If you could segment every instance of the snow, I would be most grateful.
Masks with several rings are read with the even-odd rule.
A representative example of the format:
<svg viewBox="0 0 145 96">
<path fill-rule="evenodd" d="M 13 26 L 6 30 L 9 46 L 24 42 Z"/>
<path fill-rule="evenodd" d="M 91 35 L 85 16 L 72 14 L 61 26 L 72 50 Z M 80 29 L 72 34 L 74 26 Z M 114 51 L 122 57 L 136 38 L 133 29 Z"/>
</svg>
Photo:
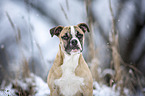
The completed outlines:
<svg viewBox="0 0 145 96">
<path fill-rule="evenodd" d="M 100 86 L 102 85 L 100 85 L 96 82 L 94 82 L 94 87 L 96 88 L 93 92 L 94 96 L 120 96 L 120 94 L 118 90 L 116 92 L 115 89 L 107 86 L 105 85 Z"/>
<path fill-rule="evenodd" d="M 43 81 L 40 77 L 34 75 L 36 87 L 35 86 L 35 90 L 37 90 L 37 94 L 36 92 L 35 96 L 48 96 L 49 93 L 50 95 L 50 91 L 47 83 Z"/>
<path fill-rule="evenodd" d="M 15 96 L 15 89 L 12 89 L 12 84 L 9 84 L 8 86 L 3 89 L 0 89 L 0 96 Z"/>
<path fill-rule="evenodd" d="M 31 73 L 29 78 L 22 79 L 18 80 L 13 80 L 12 83 L 11 83 L 6 87 L 2 89 L 0 89 L 0 96 L 13 96 L 17 95 L 14 93 L 19 91 L 18 90 L 13 88 L 13 86 L 12 88 L 13 84 L 17 84 L 17 86 L 18 86 L 24 90 L 29 90 L 29 86 L 33 86 L 34 94 L 35 92 L 34 96 L 49 96 L 50 92 L 49 88 L 46 82 L 42 80 L 42 78 Z M 94 88 L 93 92 L 93 96 L 120 96 L 120 91 L 119 89 L 115 90 L 115 86 L 117 85 L 112 85 L 114 86 L 110 87 L 104 84 L 100 84 L 96 82 L 93 83 Z M 126 96 L 131 96 L 127 94 L 129 94 L 129 90 L 125 88 L 124 90 L 124 94 L 125 92 Z"/>
<path fill-rule="evenodd" d="M 14 93 L 19 91 L 18 90 L 13 88 L 12 86 L 14 85 L 18 86 L 24 90 L 27 91 L 29 91 L 29 87 L 32 86 L 35 94 L 35 96 L 48 96 L 50 93 L 49 87 L 48 87 L 47 83 L 42 80 L 43 79 L 31 73 L 29 78 L 22 79 L 18 80 L 13 80 L 9 85 L 2 89 L 0 89 L 0 96 L 6 96 L 11 95 L 9 96 L 13 96 L 17 95 Z"/>
<path fill-rule="evenodd" d="M 119 87 L 117 90 L 115 90 L 115 86 L 117 85 L 112 85 L 114 86 L 110 87 L 104 84 L 100 85 L 99 83 L 95 82 L 93 84 L 95 88 L 93 91 L 93 95 L 96 96 L 121 96 Z M 125 88 L 124 87 L 124 92 L 125 96 L 131 96 L 129 94 L 129 90 Z"/>
</svg>

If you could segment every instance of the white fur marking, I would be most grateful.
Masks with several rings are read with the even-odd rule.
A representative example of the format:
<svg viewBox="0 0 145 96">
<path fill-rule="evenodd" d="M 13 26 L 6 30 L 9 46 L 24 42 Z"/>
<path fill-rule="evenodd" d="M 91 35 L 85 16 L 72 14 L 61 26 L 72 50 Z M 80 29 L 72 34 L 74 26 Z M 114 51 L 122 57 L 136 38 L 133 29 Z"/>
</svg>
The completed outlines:
<svg viewBox="0 0 145 96">
<path fill-rule="evenodd" d="M 71 33 L 73 38 L 77 37 L 75 35 L 75 31 L 74 26 L 71 26 Z"/>
<path fill-rule="evenodd" d="M 80 86 L 84 84 L 84 82 L 83 84 L 84 79 L 75 75 L 75 70 L 78 65 L 78 62 L 80 54 L 74 54 L 69 56 L 65 54 L 65 56 L 64 61 L 62 67 L 61 65 L 62 71 L 63 73 L 61 78 L 55 80 L 55 84 L 59 86 L 60 88 L 60 92 L 65 96 L 71 96 L 75 95 L 78 91 L 82 91 L 81 90 Z"/>
<path fill-rule="evenodd" d="M 82 49 L 79 39 L 76 37 L 76 34 L 74 26 L 71 26 L 71 28 L 72 40 L 75 39 L 76 39 L 78 43 L 78 47 L 79 47 L 81 51 Z"/>
</svg>

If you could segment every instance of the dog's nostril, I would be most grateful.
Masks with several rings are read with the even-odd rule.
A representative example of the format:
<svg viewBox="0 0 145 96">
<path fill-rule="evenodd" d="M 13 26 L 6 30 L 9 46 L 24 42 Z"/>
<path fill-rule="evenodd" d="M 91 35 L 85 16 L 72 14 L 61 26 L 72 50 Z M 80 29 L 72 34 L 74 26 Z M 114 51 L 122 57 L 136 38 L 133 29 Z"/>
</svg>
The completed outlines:
<svg viewBox="0 0 145 96">
<path fill-rule="evenodd" d="M 77 45 L 77 40 L 72 40 L 72 45 Z"/>
</svg>

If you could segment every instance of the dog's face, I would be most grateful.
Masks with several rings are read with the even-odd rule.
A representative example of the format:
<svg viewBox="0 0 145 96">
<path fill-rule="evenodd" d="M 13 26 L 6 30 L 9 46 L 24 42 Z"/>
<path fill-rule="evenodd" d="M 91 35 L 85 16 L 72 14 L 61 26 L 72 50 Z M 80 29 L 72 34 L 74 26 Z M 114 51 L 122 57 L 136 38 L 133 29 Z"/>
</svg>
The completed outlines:
<svg viewBox="0 0 145 96">
<path fill-rule="evenodd" d="M 89 29 L 88 27 L 85 23 L 81 23 L 75 26 L 64 27 L 62 26 L 58 26 L 51 29 L 50 30 L 50 31 L 52 38 L 55 34 L 58 38 L 59 36 L 61 48 L 63 52 L 70 55 L 76 53 L 81 53 L 83 51 L 84 37 L 85 32 L 88 31 L 89 33 Z"/>
</svg>

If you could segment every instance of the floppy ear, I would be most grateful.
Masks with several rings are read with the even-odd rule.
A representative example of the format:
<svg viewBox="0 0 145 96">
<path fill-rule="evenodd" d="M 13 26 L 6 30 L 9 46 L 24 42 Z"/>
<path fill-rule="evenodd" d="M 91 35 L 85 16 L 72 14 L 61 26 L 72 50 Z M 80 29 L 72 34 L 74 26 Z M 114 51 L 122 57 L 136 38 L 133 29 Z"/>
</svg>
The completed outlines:
<svg viewBox="0 0 145 96">
<path fill-rule="evenodd" d="M 78 25 L 78 26 L 84 33 L 88 31 L 89 33 L 90 31 L 88 27 L 85 23 L 81 23 L 79 24 Z"/>
<path fill-rule="evenodd" d="M 63 26 L 58 26 L 56 27 L 55 27 L 51 29 L 50 30 L 51 37 L 55 36 L 53 35 L 59 36 L 59 35 L 63 29 Z"/>
</svg>

